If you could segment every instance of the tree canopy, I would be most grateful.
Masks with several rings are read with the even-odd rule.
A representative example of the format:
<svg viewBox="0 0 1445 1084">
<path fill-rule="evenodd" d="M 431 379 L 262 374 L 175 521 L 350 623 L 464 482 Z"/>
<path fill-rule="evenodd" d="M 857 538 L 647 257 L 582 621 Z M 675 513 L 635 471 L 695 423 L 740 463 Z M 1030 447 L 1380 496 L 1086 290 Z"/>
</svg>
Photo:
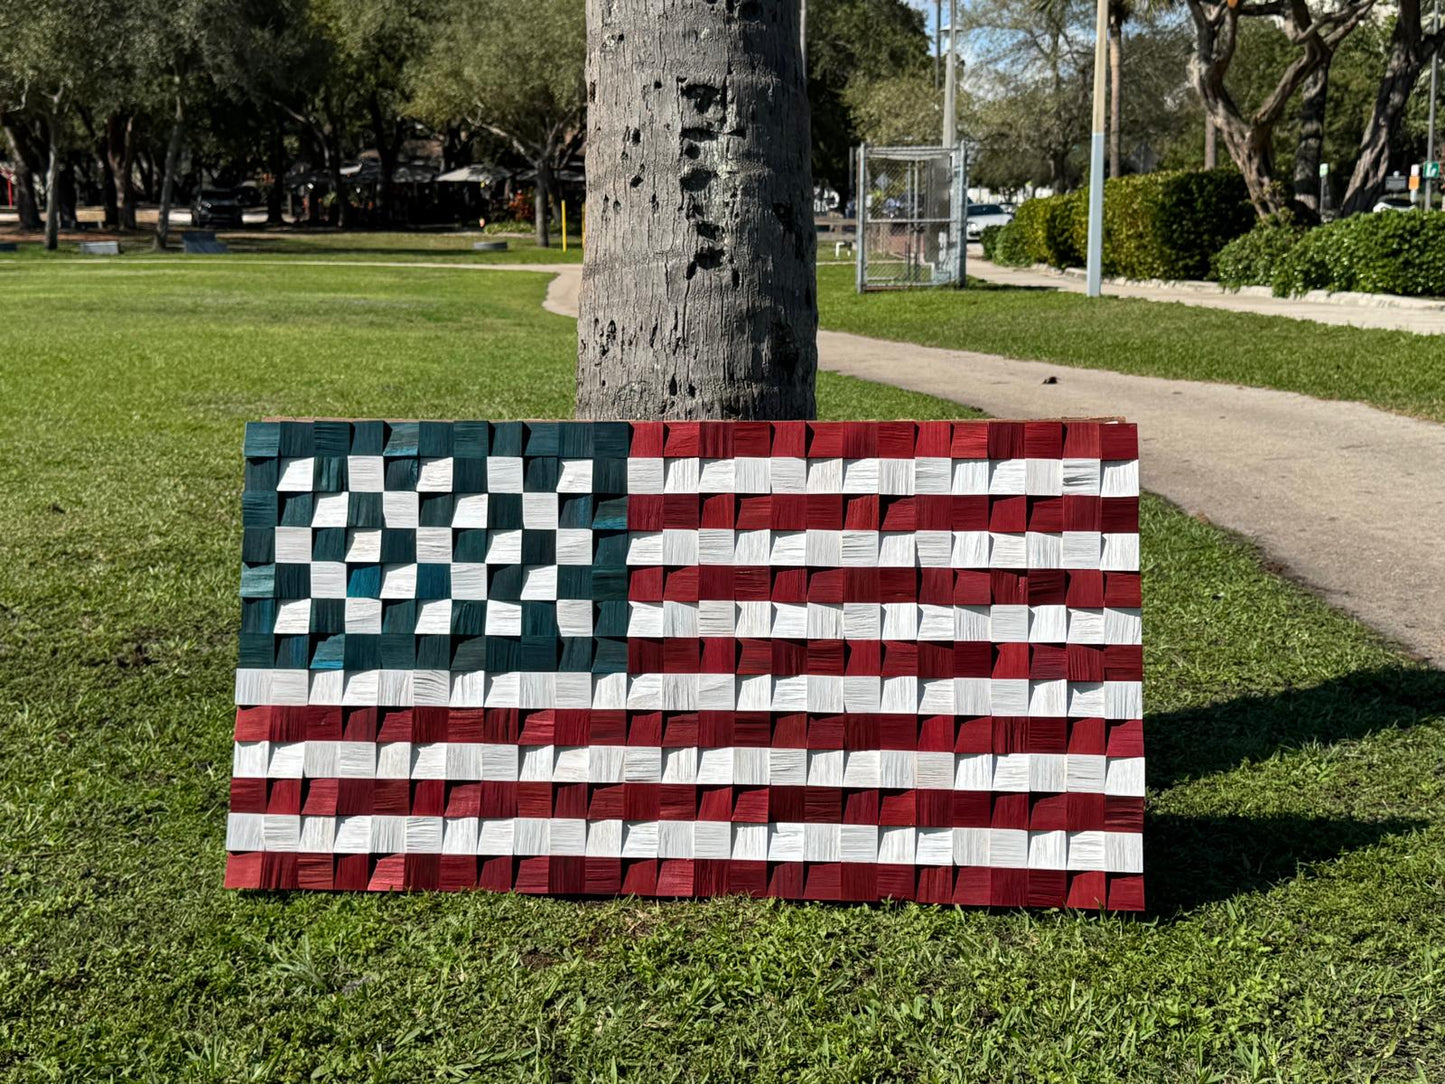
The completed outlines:
<svg viewBox="0 0 1445 1084">
<path fill-rule="evenodd" d="M 52 229 L 81 203 L 102 203 L 109 222 L 133 227 L 137 202 L 160 203 L 168 174 L 180 200 L 205 183 L 261 182 L 273 222 L 288 197 L 302 198 L 309 219 L 343 224 L 398 221 L 397 169 L 422 148 L 447 169 L 477 161 L 499 166 L 519 184 L 540 189 L 536 226 L 546 233 L 549 204 L 585 164 L 584 0 L 542 0 L 527 6 L 495 0 L 0 0 L 0 152 L 13 174 L 23 220 L 33 227 L 47 205 Z M 1109 24 L 1118 105 L 1109 119 L 1111 171 L 1132 172 L 1201 163 L 1208 115 L 1264 212 L 1309 200 L 1320 161 L 1328 163 L 1336 202 L 1365 207 L 1389 170 L 1420 160 L 1426 103 L 1416 84 L 1445 35 L 1431 30 L 1417 0 L 1303 0 L 1288 8 L 1275 0 L 1187 0 L 1182 4 L 1119 1 Z M 962 9 L 958 130 L 974 145 L 971 179 L 999 191 L 1079 185 L 1087 162 L 1094 8 L 1083 0 L 973 0 Z M 848 193 L 857 142 L 937 142 L 943 123 L 925 0 L 808 0 L 806 70 L 814 179 Z M 364 198 L 351 178 L 364 158 L 373 181 Z"/>
</svg>

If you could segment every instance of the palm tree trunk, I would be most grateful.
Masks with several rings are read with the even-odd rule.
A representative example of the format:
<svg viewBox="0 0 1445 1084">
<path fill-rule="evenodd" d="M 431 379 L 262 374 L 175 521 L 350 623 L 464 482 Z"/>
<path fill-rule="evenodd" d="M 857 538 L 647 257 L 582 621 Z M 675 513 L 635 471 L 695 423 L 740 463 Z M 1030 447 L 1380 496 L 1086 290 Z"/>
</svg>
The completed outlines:
<svg viewBox="0 0 1445 1084">
<path fill-rule="evenodd" d="M 588 0 L 588 236 L 580 301 L 577 416 L 587 418 L 812 418 L 815 413 L 817 307 L 808 107 L 799 40 L 798 7 L 787 3 L 704 4 L 689 0 Z"/>
</svg>

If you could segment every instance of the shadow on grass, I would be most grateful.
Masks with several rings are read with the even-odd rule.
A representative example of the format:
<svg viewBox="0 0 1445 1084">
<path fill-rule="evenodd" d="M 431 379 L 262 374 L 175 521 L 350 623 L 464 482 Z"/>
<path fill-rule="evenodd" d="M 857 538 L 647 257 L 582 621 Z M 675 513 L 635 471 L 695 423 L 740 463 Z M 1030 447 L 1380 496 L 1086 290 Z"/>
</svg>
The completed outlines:
<svg viewBox="0 0 1445 1084">
<path fill-rule="evenodd" d="M 999 282 L 966 276 L 966 289 L 971 290 L 976 290 L 999 294 L 1018 293 L 1024 294 L 1035 293 L 1057 293 L 1062 288 L 1051 285 L 1033 285 Z M 940 287 L 939 290 L 951 290 L 953 287 Z"/>
<path fill-rule="evenodd" d="M 1426 827 L 1425 821 L 1400 818 L 1366 821 L 1345 817 L 1316 817 L 1289 815 L 1259 817 L 1154 815 L 1147 816 L 1144 832 L 1146 895 L 1150 912 L 1167 918 L 1180 917 L 1201 905 L 1249 892 L 1261 891 L 1295 876 L 1304 865 L 1336 859 L 1350 852 L 1377 845 L 1386 837 Z"/>
<path fill-rule="evenodd" d="M 1241 697 L 1202 707 L 1145 716 L 1149 785 L 1163 789 L 1182 781 L 1230 770 L 1244 763 L 1265 760 L 1275 752 L 1312 744 L 1357 739 L 1385 729 L 1409 727 L 1432 716 L 1445 715 L 1445 672 L 1427 669 L 1389 667 L 1355 672 L 1306 689 L 1292 689 L 1266 696 Z"/>
</svg>

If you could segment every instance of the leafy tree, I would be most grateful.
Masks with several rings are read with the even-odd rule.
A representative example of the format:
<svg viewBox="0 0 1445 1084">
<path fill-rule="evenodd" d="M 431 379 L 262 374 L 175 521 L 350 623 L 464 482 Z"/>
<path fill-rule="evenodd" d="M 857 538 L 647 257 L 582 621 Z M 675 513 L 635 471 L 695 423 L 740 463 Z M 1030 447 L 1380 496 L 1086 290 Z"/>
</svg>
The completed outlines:
<svg viewBox="0 0 1445 1084">
<path fill-rule="evenodd" d="M 867 80 L 858 80 L 846 87 L 843 98 L 857 137 L 870 143 L 887 145 L 912 144 L 938 144 L 941 132 L 944 96 L 942 89 L 934 86 L 931 71 L 915 70 L 907 73 Z M 960 93 L 956 101 L 958 131 L 966 131 L 970 117 L 967 95 Z"/>
<path fill-rule="evenodd" d="M 7 53 L 4 43 L 0 41 L 0 127 L 4 133 L 15 180 L 16 200 L 20 226 L 25 229 L 38 230 L 41 225 L 39 177 L 45 170 L 44 136 L 36 119 L 28 108 L 29 87 L 21 72 L 6 66 L 6 62 L 15 63 L 15 58 Z M 0 23 L 0 36 L 7 29 Z"/>
<path fill-rule="evenodd" d="M 1412 93 L 1424 67 L 1445 44 L 1445 28 L 1438 27 L 1428 35 L 1423 29 L 1420 0 L 1399 0 L 1383 70 L 1378 83 L 1374 104 L 1361 139 L 1360 151 L 1342 204 L 1343 213 L 1348 214 L 1368 209 L 1378 197 L 1389 169 L 1392 146 L 1399 134 Z"/>
<path fill-rule="evenodd" d="M 410 93 L 411 65 L 424 46 L 438 4 L 432 0 L 310 0 L 293 14 L 294 25 L 273 36 L 285 39 L 291 58 L 291 80 L 275 87 L 271 100 L 294 120 L 314 160 L 329 174 L 336 197 L 337 223 L 344 228 L 353 224 L 354 210 L 346 196 L 346 183 L 342 169 L 349 153 L 363 140 L 373 141 L 381 167 L 377 193 L 380 211 L 387 213 L 393 173 L 407 126 L 400 110 Z"/>
<path fill-rule="evenodd" d="M 863 123 L 856 109 L 892 98 L 913 118 L 935 102 L 931 72 L 930 45 L 922 13 L 900 0 L 809 0 L 807 31 L 807 83 L 812 123 L 812 166 L 814 177 L 842 189 L 850 187 L 852 150 L 863 136 Z M 916 141 L 938 143 L 941 130 L 941 110 L 935 108 L 932 128 L 920 124 L 908 129 Z M 899 95 L 907 88 L 917 88 L 923 95 L 916 104 Z M 867 88 L 874 83 L 888 84 L 874 93 Z"/>
<path fill-rule="evenodd" d="M 1077 0 L 1050 0 L 1044 3 L 1017 4 L 1009 0 L 984 0 L 970 7 L 961 27 L 969 34 L 970 52 L 975 58 L 968 78 L 975 89 L 973 113 L 967 129 L 980 145 L 981 154 L 974 176 L 1008 189 L 1027 182 L 1046 183 L 1059 192 L 1075 185 L 1081 172 L 1077 151 L 1089 130 L 1089 98 L 1092 67 L 1092 6 Z"/>
<path fill-rule="evenodd" d="M 1195 48 L 1190 63 L 1190 75 L 1208 113 L 1245 178 L 1253 202 L 1262 216 L 1282 210 L 1290 200 L 1275 174 L 1274 134 L 1297 91 L 1326 63 L 1341 43 L 1373 9 L 1374 0 L 1342 0 L 1330 7 L 1321 2 L 1314 11 L 1302 0 L 1186 0 L 1195 30 Z M 1293 49 L 1292 57 L 1259 105 L 1247 115 L 1227 86 L 1227 78 L 1238 47 L 1242 19 L 1276 19 Z"/>
<path fill-rule="evenodd" d="M 248 12 L 242 0 L 131 0 L 130 7 L 141 29 L 134 38 L 135 61 L 154 113 L 168 129 L 154 244 L 159 250 L 166 247 L 180 159 L 193 109 L 212 95 L 232 93 L 240 79 L 235 59 L 236 44 L 244 38 Z"/>
<path fill-rule="evenodd" d="M 127 45 L 126 31 L 134 24 L 125 5 L 118 0 L 0 0 L 0 61 L 13 111 L 29 113 L 41 122 L 46 134 L 46 190 L 45 246 L 51 250 L 57 249 L 60 220 L 59 182 L 63 155 L 66 151 L 75 106 L 91 88 L 103 80 Z M 96 27 L 108 27 L 111 33 L 97 34 Z"/>
<path fill-rule="evenodd" d="M 537 244 L 549 244 L 548 203 L 554 192 L 553 174 L 576 152 L 583 139 L 585 28 L 582 0 L 540 0 L 525 6 L 506 0 L 448 0 L 416 72 L 412 105 L 416 114 L 439 128 L 459 118 L 498 137 L 533 166 L 536 174 L 535 225 Z"/>
</svg>

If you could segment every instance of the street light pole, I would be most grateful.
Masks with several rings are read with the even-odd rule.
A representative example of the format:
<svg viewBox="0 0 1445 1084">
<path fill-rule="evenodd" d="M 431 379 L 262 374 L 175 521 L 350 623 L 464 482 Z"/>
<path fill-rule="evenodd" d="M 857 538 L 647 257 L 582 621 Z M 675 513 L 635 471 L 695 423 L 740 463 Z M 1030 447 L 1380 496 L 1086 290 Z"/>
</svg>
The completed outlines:
<svg viewBox="0 0 1445 1084">
<path fill-rule="evenodd" d="M 1108 9 L 1108 0 L 1097 0 L 1092 137 L 1091 147 L 1086 270 L 1086 296 L 1097 297 L 1101 295 L 1102 234 L 1103 226 L 1106 64 L 1106 44 Z"/>
<path fill-rule="evenodd" d="M 940 83 L 940 68 L 942 48 L 942 0 L 934 0 L 935 17 L 934 28 L 934 45 L 933 68 L 934 90 L 938 90 Z"/>
<path fill-rule="evenodd" d="M 956 38 L 957 0 L 949 0 L 948 48 L 945 63 L 944 110 L 942 144 L 949 149 L 955 147 L 957 142 L 956 121 L 956 99 L 957 61 Z"/>
</svg>

